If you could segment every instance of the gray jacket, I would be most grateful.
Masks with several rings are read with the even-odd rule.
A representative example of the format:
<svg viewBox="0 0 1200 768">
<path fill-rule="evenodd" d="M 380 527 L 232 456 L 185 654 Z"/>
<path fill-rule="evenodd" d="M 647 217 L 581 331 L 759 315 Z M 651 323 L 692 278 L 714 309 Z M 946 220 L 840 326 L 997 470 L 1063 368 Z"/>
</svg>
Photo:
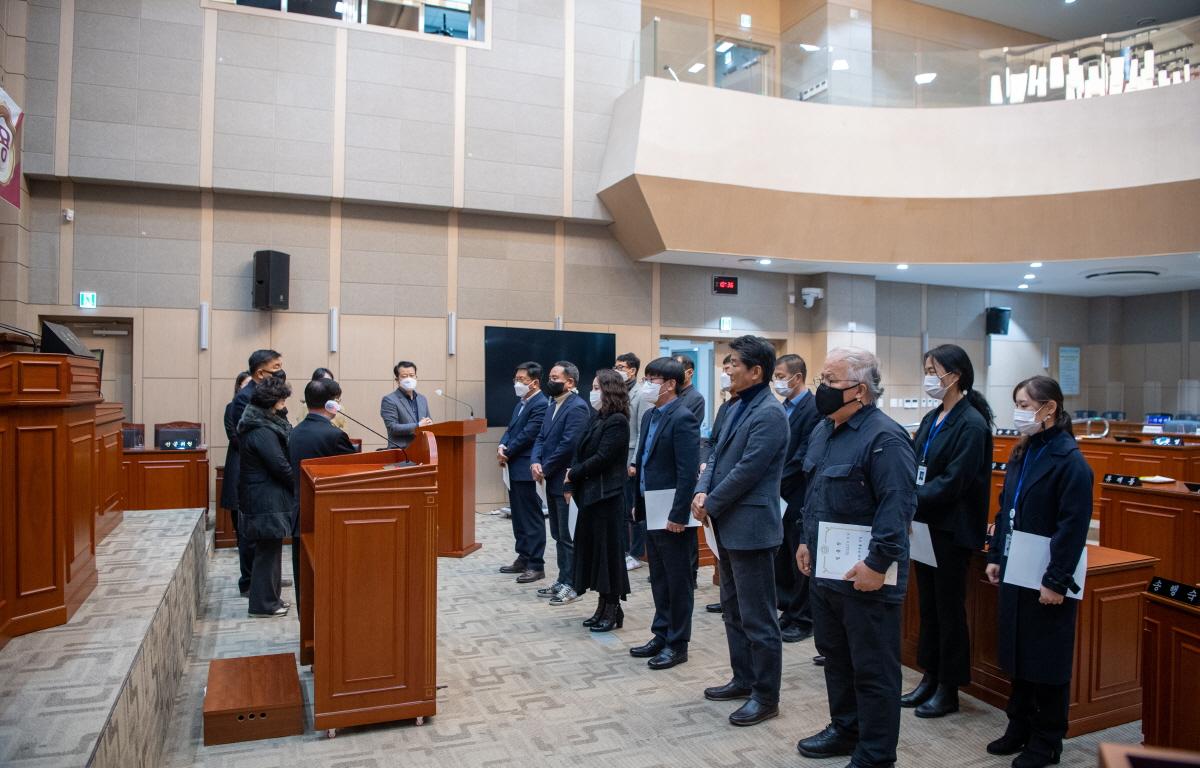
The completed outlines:
<svg viewBox="0 0 1200 768">
<path fill-rule="evenodd" d="M 629 466 L 634 466 L 637 462 L 638 446 L 640 442 L 641 418 L 647 406 L 642 395 L 642 381 L 636 378 L 631 384 L 626 386 L 630 399 L 630 435 L 628 445 L 628 457 L 627 462 Z"/>
<path fill-rule="evenodd" d="M 732 409 L 713 450 L 711 458 L 697 484 L 696 493 L 707 493 L 705 507 L 714 523 L 720 545 L 725 548 L 739 550 L 766 549 L 780 546 L 783 538 L 779 493 L 782 470 L 786 460 L 789 435 L 788 420 L 783 408 L 768 387 L 764 386 L 740 406 L 748 409 L 735 424 L 731 423 L 735 414 Z"/>
<path fill-rule="evenodd" d="M 406 448 L 413 440 L 420 420 L 430 416 L 428 404 L 425 396 L 418 393 L 411 399 L 398 389 L 384 396 L 381 402 L 380 413 L 385 425 L 388 438 L 388 448 Z"/>
</svg>

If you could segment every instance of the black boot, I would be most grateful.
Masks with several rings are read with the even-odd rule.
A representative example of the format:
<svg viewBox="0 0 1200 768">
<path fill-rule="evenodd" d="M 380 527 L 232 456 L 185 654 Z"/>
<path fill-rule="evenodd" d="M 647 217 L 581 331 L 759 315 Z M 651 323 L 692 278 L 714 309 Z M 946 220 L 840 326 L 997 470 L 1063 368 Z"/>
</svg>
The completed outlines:
<svg viewBox="0 0 1200 768">
<path fill-rule="evenodd" d="M 615 600 L 607 601 L 601 617 L 590 629 L 593 632 L 608 632 L 623 626 L 624 615 L 619 600 Z"/>
<path fill-rule="evenodd" d="M 1048 754 L 1043 752 L 1026 749 L 1015 758 L 1012 763 L 1013 768 L 1046 768 L 1046 766 L 1058 764 L 1060 759 L 1061 751 L 1055 751 Z"/>
<path fill-rule="evenodd" d="M 1008 728 L 1003 736 L 989 743 L 986 748 L 987 753 L 995 755 L 1010 755 L 1015 754 L 1023 750 L 1029 739 L 1028 733 L 1012 726 L 1011 722 Z"/>
<path fill-rule="evenodd" d="M 598 600 L 598 603 L 594 614 L 589 618 L 582 621 L 582 626 L 587 627 L 592 627 L 602 618 L 606 604 L 606 599 L 601 595 Z"/>
<path fill-rule="evenodd" d="M 939 718 L 959 710 L 958 691 L 957 686 L 947 685 L 938 685 L 933 695 L 915 709 L 915 716 L 922 718 Z"/>
<path fill-rule="evenodd" d="M 927 672 L 915 689 L 901 696 L 900 701 L 900 706 L 906 708 L 911 708 L 919 706 L 933 696 L 937 687 L 936 679 Z"/>
</svg>

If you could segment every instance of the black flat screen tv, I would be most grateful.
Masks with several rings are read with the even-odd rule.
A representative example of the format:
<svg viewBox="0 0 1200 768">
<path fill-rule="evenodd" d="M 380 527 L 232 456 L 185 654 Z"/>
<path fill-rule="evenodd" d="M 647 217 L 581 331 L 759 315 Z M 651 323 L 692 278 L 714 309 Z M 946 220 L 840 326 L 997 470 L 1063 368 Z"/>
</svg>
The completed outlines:
<svg viewBox="0 0 1200 768">
<path fill-rule="evenodd" d="M 612 368 L 616 355 L 615 334 L 607 333 L 567 331 L 485 326 L 484 350 L 485 362 L 485 404 L 488 427 L 506 427 L 518 400 L 513 390 L 513 377 L 517 365 L 527 361 L 539 362 L 543 368 L 543 386 L 553 364 L 563 360 L 573 362 L 580 370 L 579 391 L 586 398 L 596 371 L 602 368 Z"/>
</svg>

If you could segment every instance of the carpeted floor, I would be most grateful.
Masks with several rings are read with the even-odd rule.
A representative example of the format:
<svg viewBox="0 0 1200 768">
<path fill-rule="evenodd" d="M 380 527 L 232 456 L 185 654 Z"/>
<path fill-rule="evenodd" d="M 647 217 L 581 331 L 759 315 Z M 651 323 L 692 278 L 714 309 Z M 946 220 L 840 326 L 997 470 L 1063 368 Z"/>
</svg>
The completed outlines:
<svg viewBox="0 0 1200 768">
<path fill-rule="evenodd" d="M 507 766 L 601 766 L 605 768 L 806 766 L 840 768 L 849 760 L 808 761 L 795 752 L 795 741 L 824 727 L 828 718 L 823 675 L 811 662 L 813 642 L 785 645 L 781 716 L 754 728 L 735 728 L 725 719 L 739 704 L 706 702 L 701 689 L 727 681 L 730 675 L 721 616 L 704 612 L 703 605 L 718 600 L 709 569 L 701 569 L 689 663 L 659 673 L 627 654 L 627 647 L 647 640 L 652 607 L 646 568 L 631 572 L 632 592 L 623 629 L 610 634 L 590 634 L 578 624 L 595 609 L 591 594 L 573 605 L 552 608 L 533 594 L 537 585 L 521 586 L 495 570 L 512 559 L 510 522 L 481 514 L 476 520 L 483 549 L 462 560 L 439 560 L 438 660 L 439 714 L 420 727 L 409 722 L 340 731 L 334 740 L 312 730 L 300 737 L 204 748 L 201 711 L 208 663 L 212 658 L 296 651 L 298 625 L 294 618 L 248 620 L 245 601 L 236 591 L 236 552 L 220 549 L 210 562 L 206 613 L 198 621 L 186 679 L 182 682 L 166 750 L 168 765 L 217 767 L 322 766 L 345 768 Z M 908 710 L 902 715 L 899 766 L 1007 767 L 1011 760 L 986 755 L 984 745 L 1003 731 L 1004 713 L 964 695 L 961 713 L 936 721 L 918 720 Z M 1068 741 L 1061 766 L 1094 766 L 1099 741 L 1141 742 L 1140 724 L 1134 723 Z M 312 677 L 306 668 L 300 674 L 310 699 Z M 915 683 L 918 674 L 905 669 L 905 686 Z M 285 548 L 285 571 L 291 561 Z"/>
</svg>

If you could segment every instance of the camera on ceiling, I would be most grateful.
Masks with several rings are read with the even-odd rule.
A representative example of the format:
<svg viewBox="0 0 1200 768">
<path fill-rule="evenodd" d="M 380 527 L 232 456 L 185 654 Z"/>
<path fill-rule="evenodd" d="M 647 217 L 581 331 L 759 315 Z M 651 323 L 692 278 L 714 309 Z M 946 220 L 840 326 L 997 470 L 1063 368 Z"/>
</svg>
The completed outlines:
<svg viewBox="0 0 1200 768">
<path fill-rule="evenodd" d="M 813 308 L 817 300 L 824 298 L 824 289 L 817 287 L 805 287 L 801 289 L 800 294 L 802 306 L 807 309 Z"/>
</svg>

